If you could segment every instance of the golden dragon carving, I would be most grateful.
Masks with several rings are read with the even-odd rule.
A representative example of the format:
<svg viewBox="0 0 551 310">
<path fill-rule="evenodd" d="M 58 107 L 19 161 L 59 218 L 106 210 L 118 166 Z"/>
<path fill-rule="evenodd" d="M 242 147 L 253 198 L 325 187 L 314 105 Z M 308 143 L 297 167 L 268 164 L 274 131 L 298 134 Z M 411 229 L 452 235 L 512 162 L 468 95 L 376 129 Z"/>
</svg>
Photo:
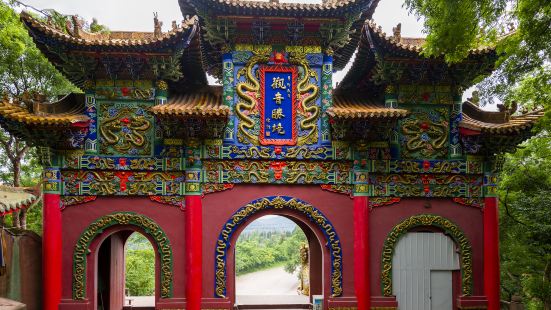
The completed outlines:
<svg viewBox="0 0 551 310">
<path fill-rule="evenodd" d="M 107 145 L 112 145 L 118 152 L 126 152 L 133 147 L 141 148 L 148 143 L 148 139 L 145 137 L 147 130 L 151 128 L 151 122 L 141 115 L 132 115 L 133 111 L 127 108 L 123 108 L 115 115 L 103 120 L 103 124 L 99 126 L 100 135 Z M 127 127 L 127 130 L 123 130 L 123 127 Z"/>
<path fill-rule="evenodd" d="M 297 84 L 298 98 L 304 113 L 310 113 L 310 115 L 307 114 L 306 118 L 300 122 L 300 129 L 309 131 L 305 136 L 299 137 L 298 142 L 299 145 L 308 144 L 312 144 L 317 142 L 317 130 L 316 121 L 319 117 L 320 111 L 319 107 L 314 103 L 319 94 L 319 88 L 315 83 L 310 83 L 310 79 L 313 78 L 317 82 L 320 80 L 316 71 L 310 69 L 304 53 L 297 52 L 292 54 L 290 58 L 290 63 L 298 65 L 302 67 L 304 71 L 302 78 Z M 308 94 L 306 97 L 302 98 L 303 94 Z M 313 101 L 314 105 L 309 105 Z"/>
<path fill-rule="evenodd" d="M 262 62 L 267 62 L 269 59 L 269 54 L 257 52 L 252 52 L 254 53 L 245 67 L 238 70 L 237 75 L 237 79 L 244 75 L 246 76 L 246 81 L 237 84 L 236 91 L 241 99 L 236 105 L 235 110 L 240 120 L 238 127 L 238 138 L 240 142 L 245 142 L 245 138 L 249 140 L 252 144 L 258 144 L 259 137 L 252 135 L 247 131 L 254 128 L 255 124 L 254 120 L 249 117 L 244 111 L 250 112 L 253 111 L 257 103 L 259 97 L 260 85 L 257 77 L 253 71 L 256 64 Z"/>
</svg>

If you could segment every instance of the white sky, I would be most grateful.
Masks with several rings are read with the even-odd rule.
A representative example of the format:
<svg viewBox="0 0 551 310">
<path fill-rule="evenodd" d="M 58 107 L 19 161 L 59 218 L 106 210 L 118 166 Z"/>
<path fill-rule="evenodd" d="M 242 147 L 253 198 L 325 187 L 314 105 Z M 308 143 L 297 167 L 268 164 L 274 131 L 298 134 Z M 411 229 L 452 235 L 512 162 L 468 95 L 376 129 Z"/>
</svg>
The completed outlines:
<svg viewBox="0 0 551 310">
<path fill-rule="evenodd" d="M 159 18 L 163 23 L 163 30 L 168 31 L 173 20 L 181 21 L 183 19 L 177 0 L 159 0 L 155 1 L 147 0 L 33 0 L 23 0 L 22 2 L 40 9 L 54 9 L 63 14 L 76 14 L 82 16 L 86 21 L 91 21 L 93 17 L 97 18 L 99 23 L 105 25 L 113 31 L 153 31 L 153 12 L 158 12 Z M 402 37 L 421 37 L 425 36 L 422 32 L 422 22 L 413 15 L 409 15 L 406 9 L 402 7 L 402 0 L 381 0 L 378 5 L 373 18 L 376 23 L 382 26 L 383 30 L 390 35 L 394 26 L 402 22 Z M 334 83 L 341 81 L 353 61 L 351 61 L 346 68 L 334 75 Z M 320 2 L 309 0 L 289 0 L 286 2 Z M 465 92 L 464 99 L 471 95 L 472 88 Z"/>
</svg>

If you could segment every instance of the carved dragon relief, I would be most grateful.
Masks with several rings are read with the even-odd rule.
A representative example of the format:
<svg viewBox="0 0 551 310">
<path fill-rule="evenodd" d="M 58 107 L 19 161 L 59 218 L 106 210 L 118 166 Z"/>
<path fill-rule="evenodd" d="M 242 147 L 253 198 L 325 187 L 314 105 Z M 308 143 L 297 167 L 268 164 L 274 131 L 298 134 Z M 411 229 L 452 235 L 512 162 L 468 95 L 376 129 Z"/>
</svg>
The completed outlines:
<svg viewBox="0 0 551 310">
<path fill-rule="evenodd" d="M 260 88 L 259 76 L 257 68 L 259 64 L 266 63 L 270 60 L 270 51 L 266 50 L 254 51 L 252 55 L 245 66 L 237 71 L 237 80 L 244 76 L 246 81 L 237 82 L 236 89 L 239 99 L 235 107 L 235 112 L 238 119 L 237 133 L 238 141 L 242 143 L 250 143 L 254 145 L 259 145 L 259 120 Z M 320 108 L 315 102 L 319 95 L 319 88 L 318 84 L 319 78 L 316 71 L 311 69 L 306 58 L 306 54 L 296 52 L 290 54 L 289 64 L 298 66 L 299 70 L 299 80 L 297 84 L 297 100 L 299 103 L 299 108 L 297 112 L 299 121 L 299 128 L 298 145 L 313 144 L 318 143 L 318 129 L 317 122 L 320 116 Z"/>
<path fill-rule="evenodd" d="M 104 104 L 100 118 L 99 132 L 102 143 L 100 147 L 102 153 L 110 155 L 122 154 L 137 155 L 150 155 L 151 151 L 151 137 L 148 136 L 149 132 L 152 127 L 152 122 L 146 114 L 144 108 L 140 107 L 109 107 Z"/>
</svg>

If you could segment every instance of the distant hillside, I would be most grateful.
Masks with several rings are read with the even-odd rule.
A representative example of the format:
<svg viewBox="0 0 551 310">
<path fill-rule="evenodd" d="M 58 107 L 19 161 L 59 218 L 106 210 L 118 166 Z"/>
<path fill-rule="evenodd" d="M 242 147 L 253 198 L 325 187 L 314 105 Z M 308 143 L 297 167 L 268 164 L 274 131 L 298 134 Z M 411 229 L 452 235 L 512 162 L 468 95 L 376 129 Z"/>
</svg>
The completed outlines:
<svg viewBox="0 0 551 310">
<path fill-rule="evenodd" d="M 297 226 L 294 222 L 284 217 L 280 216 L 266 216 L 258 219 L 253 222 L 247 226 L 243 232 L 243 234 L 246 234 L 254 232 L 292 232 Z"/>
</svg>

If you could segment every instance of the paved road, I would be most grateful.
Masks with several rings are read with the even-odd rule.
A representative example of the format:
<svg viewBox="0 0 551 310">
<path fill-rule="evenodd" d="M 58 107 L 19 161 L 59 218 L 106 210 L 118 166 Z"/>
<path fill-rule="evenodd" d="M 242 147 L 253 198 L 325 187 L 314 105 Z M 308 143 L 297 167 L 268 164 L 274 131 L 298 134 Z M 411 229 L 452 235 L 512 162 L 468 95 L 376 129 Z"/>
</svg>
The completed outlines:
<svg viewBox="0 0 551 310">
<path fill-rule="evenodd" d="M 283 267 L 276 267 L 269 269 L 260 271 L 240 276 L 236 278 L 236 294 L 238 304 L 295 304 L 308 303 L 310 299 L 306 296 L 302 296 L 297 294 L 298 282 L 297 274 L 290 274 L 285 271 Z"/>
<path fill-rule="evenodd" d="M 298 282 L 297 274 L 290 274 L 285 271 L 283 267 L 276 267 L 274 268 L 260 271 L 237 277 L 236 282 L 236 294 L 238 304 L 301 304 L 309 302 L 309 297 L 297 294 Z M 129 298 L 133 306 L 154 306 L 154 297 L 127 297 L 125 304 L 129 303 Z"/>
<path fill-rule="evenodd" d="M 240 276 L 236 278 L 236 295 L 297 295 L 298 281 L 297 275 L 287 273 L 282 266 L 281 266 Z"/>
</svg>

